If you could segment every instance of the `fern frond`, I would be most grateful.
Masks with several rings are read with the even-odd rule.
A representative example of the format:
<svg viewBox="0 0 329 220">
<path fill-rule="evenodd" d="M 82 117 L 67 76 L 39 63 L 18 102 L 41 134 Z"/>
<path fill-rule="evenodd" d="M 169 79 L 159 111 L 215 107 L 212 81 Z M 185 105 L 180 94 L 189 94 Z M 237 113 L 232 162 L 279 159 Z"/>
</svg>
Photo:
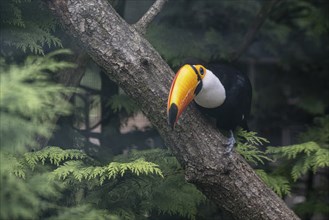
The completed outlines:
<svg viewBox="0 0 329 220">
<path fill-rule="evenodd" d="M 311 157 L 303 157 L 299 159 L 292 168 L 291 173 L 291 174 L 293 181 L 295 181 L 308 171 L 311 167 L 311 163 L 312 159 Z"/>
<path fill-rule="evenodd" d="M 118 175 L 124 176 L 123 175 L 128 171 L 129 171 L 138 176 L 142 174 L 148 175 L 150 174 L 154 174 L 163 177 L 162 171 L 159 168 L 157 164 L 150 162 L 146 161 L 142 158 L 131 162 L 125 163 L 113 162 L 109 164 L 110 165 L 104 167 L 106 172 L 108 173 L 108 179 L 114 178 Z"/>
<path fill-rule="evenodd" d="M 185 182 L 182 168 L 179 166 L 177 161 L 172 160 L 173 156 L 166 150 L 157 149 L 139 152 L 135 151 L 127 158 L 122 157 L 116 157 L 116 161 L 104 166 L 90 166 L 83 157 L 74 157 L 71 161 L 69 155 L 65 151 L 69 152 L 71 150 L 62 150 L 55 147 L 50 147 L 41 151 L 41 153 L 33 152 L 28 156 L 37 155 L 29 162 L 33 165 L 44 162 L 54 164 L 59 163 L 59 166 L 48 175 L 50 182 L 57 180 L 64 183 L 66 187 L 74 186 L 74 188 L 87 187 L 93 191 L 87 191 L 89 197 L 84 199 L 86 202 L 105 201 L 111 214 L 116 214 L 122 219 L 133 219 L 155 211 L 161 214 L 176 215 L 191 219 L 195 219 L 197 212 L 198 205 L 205 200 L 204 195 L 196 189 L 194 185 Z M 159 167 L 163 167 L 166 171 L 166 175 L 163 174 Z M 56 158 L 50 162 L 50 157 Z M 104 184 L 105 180 L 112 180 Z M 145 161 L 151 159 L 155 162 Z M 95 190 L 99 192 L 99 194 L 95 193 Z M 167 166 L 166 161 L 170 162 Z M 138 209 L 135 208 L 138 203 Z M 48 155 L 53 153 L 53 156 Z M 167 161 L 166 157 L 170 158 Z"/>
<path fill-rule="evenodd" d="M 129 170 L 137 175 L 142 174 L 155 174 L 161 176 L 163 179 L 163 175 L 157 164 L 150 162 L 146 161 L 142 158 L 140 159 L 139 159 L 129 163 L 124 163 L 120 165 L 120 169 L 123 170 Z"/>
<path fill-rule="evenodd" d="M 160 183 L 154 187 L 153 191 L 152 196 L 148 201 L 150 208 L 159 212 L 171 215 L 178 215 L 190 219 L 194 220 L 197 213 L 197 206 L 206 200 L 206 198 L 200 191 L 196 190 L 194 185 L 182 182 L 184 179 L 184 174 L 174 176 L 168 176 L 165 182 Z"/>
<path fill-rule="evenodd" d="M 272 154 L 278 159 L 281 158 L 290 160 L 294 159 L 298 161 L 293 165 L 291 172 L 291 176 L 294 182 L 303 175 L 309 170 L 313 170 L 315 173 L 317 169 L 321 167 L 329 167 L 329 150 L 325 148 L 322 148 L 316 143 L 312 141 L 306 143 L 288 146 L 280 147 L 268 147 L 267 153 Z"/>
<path fill-rule="evenodd" d="M 34 152 L 29 152 L 24 154 L 25 159 L 27 163 L 30 167 L 32 169 L 34 169 L 38 162 L 40 162 L 45 165 L 46 160 L 55 165 L 58 166 L 64 161 L 69 160 L 67 159 L 74 160 L 72 159 L 79 160 L 87 158 L 86 154 L 78 150 L 73 149 L 65 150 L 62 149 L 58 147 L 48 147 L 41 150 Z"/>
<path fill-rule="evenodd" d="M 4 24 L 8 24 L 12 26 L 15 26 L 24 28 L 25 26 L 25 24 L 22 16 L 22 12 L 18 5 L 13 2 L 8 1 L 4 2 L 1 2 L 1 7 L 0 11 L 3 16 L 1 18 L 1 22 Z"/>
<path fill-rule="evenodd" d="M 0 24 L 3 28 L 1 36 L 1 44 L 3 47 L 8 47 L 7 51 L 11 51 L 15 48 L 25 52 L 29 51 L 35 54 L 44 55 L 44 46 L 53 47 L 62 47 L 61 40 L 53 34 L 56 24 L 56 20 L 50 15 L 46 8 L 43 8 L 38 1 L 25 1 L 24 4 L 19 1 L 13 1 L 7 0 L 1 7 L 0 13 L 2 14 Z M 30 16 L 32 14 L 35 16 Z"/>
<path fill-rule="evenodd" d="M 237 152 L 241 154 L 248 162 L 253 163 L 256 165 L 259 163 L 264 164 L 264 161 L 271 161 L 271 158 L 267 157 L 265 152 L 260 150 L 258 147 L 263 145 L 264 143 L 268 143 L 268 140 L 265 138 L 257 136 L 257 133 L 255 132 L 243 130 L 243 129 L 239 127 L 236 132 L 237 138 L 237 149 L 236 147 Z"/>
<path fill-rule="evenodd" d="M 267 156 L 266 155 L 264 151 L 259 150 L 256 146 L 248 144 L 238 143 L 236 148 L 237 152 L 243 156 L 247 161 L 256 165 L 259 163 L 264 164 L 264 161 L 271 161 L 272 159 Z"/>
<path fill-rule="evenodd" d="M 0 219 L 37 219 L 41 208 L 40 208 L 42 204 L 41 201 L 36 194 L 32 191 L 31 187 L 27 184 L 21 179 L 17 177 L 8 169 L 4 169 L 3 164 L 1 164 L 0 171 L 1 190 L 0 191 L 1 202 L 0 211 L 1 209 L 0 215 Z"/>
<path fill-rule="evenodd" d="M 238 142 L 243 142 L 245 141 L 253 145 L 260 146 L 265 144 L 263 143 L 269 143 L 269 141 L 265 138 L 258 136 L 257 137 L 257 132 L 243 130 L 241 127 L 238 127 L 236 131 L 237 139 Z"/>
<path fill-rule="evenodd" d="M 313 172 L 317 172 L 315 171 L 319 168 L 329 167 L 329 149 L 327 149 L 321 148 L 323 149 L 319 149 L 315 154 L 313 158 L 312 166 Z"/>
<path fill-rule="evenodd" d="M 156 149 L 142 150 L 133 150 L 127 155 L 121 155 L 114 157 L 115 162 L 116 161 L 122 162 L 129 161 L 133 161 L 137 160 L 141 158 L 145 158 L 145 160 L 158 164 L 158 165 L 161 170 L 164 177 L 175 174 L 183 173 L 183 170 L 181 166 L 177 160 L 171 153 L 169 150 L 165 149 L 155 148 Z"/>
<path fill-rule="evenodd" d="M 329 150 L 327 149 L 319 149 L 313 154 L 309 156 L 305 156 L 300 158 L 293 167 L 291 173 L 293 180 L 295 181 L 299 178 L 309 170 L 311 170 L 315 173 L 316 172 L 318 168 L 329 167 Z"/>
<path fill-rule="evenodd" d="M 0 162 L 1 170 L 4 171 L 11 173 L 20 178 L 25 179 L 26 177 L 26 172 L 24 164 L 16 157 L 12 154 L 7 152 L 4 152 L 0 151 Z"/>
<path fill-rule="evenodd" d="M 151 178 L 147 179 L 143 178 L 126 178 L 119 188 L 118 186 L 109 193 L 116 199 L 118 194 L 126 200 L 133 201 L 137 193 L 138 194 L 137 198 L 143 198 L 140 207 L 145 213 L 157 211 L 159 214 L 174 215 L 178 215 L 190 219 L 195 219 L 198 209 L 198 205 L 205 201 L 205 196 L 193 185 L 185 182 L 183 169 L 182 168 L 175 157 L 167 150 L 163 149 L 152 149 L 143 151 L 133 150 L 127 155 L 118 156 L 113 159 L 121 161 L 130 160 L 136 160 L 139 158 L 145 158 L 145 160 L 154 162 L 159 165 L 164 175 L 164 178 Z M 130 204 L 133 206 L 136 204 Z"/>
<path fill-rule="evenodd" d="M 3 40 L 3 44 L 7 46 L 22 50 L 25 54 L 28 50 L 34 54 L 40 55 L 44 55 L 44 50 L 43 48 L 46 44 L 49 48 L 52 47 L 59 47 L 59 48 L 63 47 L 60 39 L 51 34 L 46 30 L 40 28 L 33 23 L 25 22 L 24 27 L 18 27 L 7 30 L 5 30 L 3 34 L 4 36 Z"/>
<path fill-rule="evenodd" d="M 312 141 L 308 142 L 305 143 L 281 147 L 268 147 L 266 152 L 269 154 L 272 154 L 277 157 L 283 157 L 289 159 L 294 159 L 298 156 L 296 155 L 303 153 L 309 156 L 313 153 L 319 150 L 320 148 L 320 146 L 316 143 Z"/>
<path fill-rule="evenodd" d="M 28 172 L 26 165 L 20 156 L 15 155 L 5 152 L 1 148 L 0 157 L 0 178 L 1 186 L 0 195 L 1 199 L 0 214 L 0 219 L 38 219 L 42 211 L 49 208 L 51 202 L 54 206 L 56 202 L 60 197 L 61 184 L 59 184 L 55 181 L 48 182 L 48 173 L 46 172 L 39 174 Z"/>
<path fill-rule="evenodd" d="M 70 175 L 74 179 L 80 182 L 83 180 L 91 180 L 98 179 L 100 186 L 107 179 L 116 179 L 118 175 L 123 176 L 128 172 L 130 172 L 138 176 L 143 174 L 144 175 L 148 175 L 153 174 L 158 176 L 163 177 L 163 175 L 157 164 L 145 161 L 144 159 L 140 159 L 135 161 L 127 163 L 112 162 L 105 166 L 99 167 L 89 166 L 85 164 L 81 161 L 68 161 L 63 164 L 53 171 L 53 176 L 51 177 L 63 180 L 67 179 Z"/>
<path fill-rule="evenodd" d="M 82 161 L 67 161 L 61 166 L 60 166 L 52 172 L 52 174 L 50 177 L 50 179 L 56 179 L 56 178 L 60 180 L 64 180 L 68 178 L 71 174 L 75 172 L 79 172 L 79 170 L 83 165 Z"/>
<path fill-rule="evenodd" d="M 267 174 L 264 170 L 259 169 L 255 170 L 255 171 L 260 178 L 279 196 L 282 197 L 289 194 L 291 190 L 290 184 L 288 180 L 285 177 L 281 176 Z"/>
<path fill-rule="evenodd" d="M 74 91 L 74 90 L 52 82 L 50 73 L 64 68 L 73 67 L 71 63 L 57 61 L 54 56 L 58 54 L 67 54 L 67 51 L 61 50 L 55 54 L 51 54 L 44 57 L 28 57 L 23 65 L 7 65 L 3 62 L 0 62 L 0 85 L 1 89 L 0 98 L 0 109 L 1 125 L 0 123 L 1 134 L 6 137 L 2 142 L 3 147 L 10 148 L 22 149 L 27 145 L 32 146 L 36 145 L 35 136 L 38 135 L 46 137 L 50 135 L 50 130 L 53 126 L 52 119 L 59 115 L 66 115 L 70 113 L 71 104 L 62 97 Z"/>
</svg>

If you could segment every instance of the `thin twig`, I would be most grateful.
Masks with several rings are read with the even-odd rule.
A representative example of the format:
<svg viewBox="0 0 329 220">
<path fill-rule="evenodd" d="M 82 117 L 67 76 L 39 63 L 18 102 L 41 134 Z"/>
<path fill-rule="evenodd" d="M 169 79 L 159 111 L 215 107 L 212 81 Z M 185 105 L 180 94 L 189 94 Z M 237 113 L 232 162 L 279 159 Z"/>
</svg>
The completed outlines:
<svg viewBox="0 0 329 220">
<path fill-rule="evenodd" d="M 144 15 L 140 18 L 138 22 L 136 22 L 133 26 L 137 29 L 139 33 L 144 34 L 146 33 L 146 30 L 148 26 L 158 14 L 162 9 L 167 0 L 156 0 L 155 2 Z"/>
<path fill-rule="evenodd" d="M 263 24 L 270 13 L 273 7 L 282 0 L 271 0 L 264 4 L 263 6 L 258 13 L 255 19 L 248 30 L 244 37 L 244 39 L 242 43 L 238 49 L 236 50 L 230 55 L 228 60 L 231 62 L 236 61 L 246 50 L 250 45 L 254 39 L 255 36 Z"/>
</svg>

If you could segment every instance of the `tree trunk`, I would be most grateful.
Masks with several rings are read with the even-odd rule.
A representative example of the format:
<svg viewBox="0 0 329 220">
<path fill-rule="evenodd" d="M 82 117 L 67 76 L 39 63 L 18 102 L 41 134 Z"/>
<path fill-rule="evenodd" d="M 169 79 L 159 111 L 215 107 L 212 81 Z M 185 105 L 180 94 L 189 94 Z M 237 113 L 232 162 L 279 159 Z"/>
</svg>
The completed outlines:
<svg viewBox="0 0 329 220">
<path fill-rule="evenodd" d="M 263 183 L 241 156 L 234 152 L 230 157 L 226 157 L 223 143 L 226 139 L 192 106 L 188 108 L 173 131 L 167 123 L 166 105 L 169 90 L 174 74 L 157 52 L 137 31 L 134 27 L 127 24 L 113 9 L 106 0 L 53 0 L 48 2 L 49 6 L 55 13 L 70 35 L 76 38 L 98 65 L 102 67 L 112 79 L 116 81 L 125 92 L 133 98 L 160 133 L 167 145 L 185 169 L 186 179 L 193 184 L 220 207 L 229 212 L 236 219 L 267 219 L 290 220 L 298 218 L 285 204 L 282 200 Z"/>
</svg>

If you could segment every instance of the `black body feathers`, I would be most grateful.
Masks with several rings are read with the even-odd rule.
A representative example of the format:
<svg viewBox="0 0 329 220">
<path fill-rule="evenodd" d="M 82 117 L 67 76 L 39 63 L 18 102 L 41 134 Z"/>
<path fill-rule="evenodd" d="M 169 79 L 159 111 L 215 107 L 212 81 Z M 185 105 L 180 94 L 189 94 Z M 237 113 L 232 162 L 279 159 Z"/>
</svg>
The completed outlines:
<svg viewBox="0 0 329 220">
<path fill-rule="evenodd" d="M 247 121 L 246 121 L 250 114 L 252 94 L 252 89 L 251 84 L 247 75 L 231 67 L 225 65 L 219 64 L 210 64 L 205 66 L 205 67 L 213 72 L 219 79 L 223 85 L 225 89 L 226 94 L 226 98 L 224 102 L 221 106 L 214 108 L 205 108 L 197 105 L 200 110 L 204 113 L 213 117 L 217 120 L 217 127 L 220 129 L 230 130 L 234 130 L 238 126 L 248 130 Z"/>
</svg>

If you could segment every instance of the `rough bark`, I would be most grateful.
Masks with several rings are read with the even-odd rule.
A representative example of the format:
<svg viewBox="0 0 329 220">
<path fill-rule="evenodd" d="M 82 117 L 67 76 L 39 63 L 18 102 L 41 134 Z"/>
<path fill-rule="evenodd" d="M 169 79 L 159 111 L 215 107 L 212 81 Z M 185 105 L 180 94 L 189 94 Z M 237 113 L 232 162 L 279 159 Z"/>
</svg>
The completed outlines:
<svg viewBox="0 0 329 220">
<path fill-rule="evenodd" d="M 234 151 L 231 157 L 224 156 L 225 150 L 222 143 L 226 140 L 193 106 L 187 109 L 174 131 L 167 125 L 166 112 L 166 103 L 171 81 L 174 75 L 172 71 L 152 46 L 138 33 L 134 27 L 128 25 L 105 0 L 53 0 L 48 2 L 50 7 L 70 34 L 77 39 L 90 55 L 107 73 L 113 79 L 132 97 L 158 130 L 165 141 L 186 171 L 186 179 L 196 185 L 207 197 L 215 202 L 220 207 L 231 213 L 235 219 L 267 219 L 290 220 L 298 218 L 285 204 L 282 200 L 263 183 L 248 164 Z"/>
<path fill-rule="evenodd" d="M 147 27 L 158 14 L 162 9 L 167 0 L 156 0 L 155 2 L 150 8 L 139 20 L 134 26 L 141 34 L 145 34 L 146 32 Z"/>
</svg>

